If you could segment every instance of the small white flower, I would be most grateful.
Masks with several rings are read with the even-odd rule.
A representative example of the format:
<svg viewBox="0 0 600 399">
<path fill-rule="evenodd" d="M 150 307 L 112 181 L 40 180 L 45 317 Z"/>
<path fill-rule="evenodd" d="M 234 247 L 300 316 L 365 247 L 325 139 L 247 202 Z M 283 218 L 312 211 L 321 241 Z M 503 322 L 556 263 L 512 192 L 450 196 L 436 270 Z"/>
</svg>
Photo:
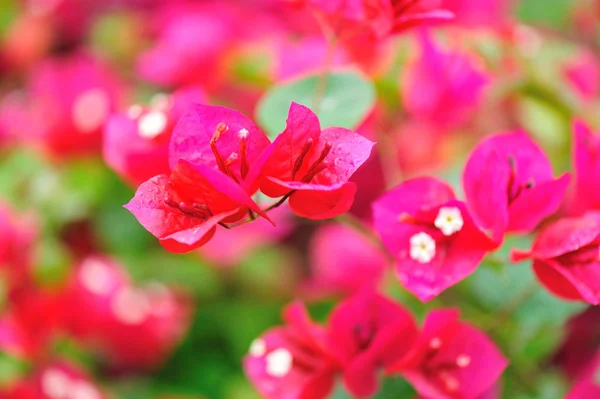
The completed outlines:
<svg viewBox="0 0 600 399">
<path fill-rule="evenodd" d="M 73 104 L 72 111 L 72 120 L 74 125 L 80 132 L 85 134 L 94 132 L 100 127 L 110 112 L 110 100 L 108 95 L 104 90 L 97 88 L 83 92 Z"/>
<path fill-rule="evenodd" d="M 463 368 L 467 367 L 470 365 L 471 361 L 471 357 L 467 355 L 459 355 L 456 362 L 458 366 L 458 367 Z"/>
<path fill-rule="evenodd" d="M 138 124 L 138 131 L 140 136 L 144 138 L 151 139 L 155 138 L 163 132 L 167 126 L 168 122 L 168 119 L 165 113 L 160 111 L 153 111 L 144 115 L 139 119 Z"/>
<path fill-rule="evenodd" d="M 247 129 L 243 128 L 238 132 L 240 140 L 241 139 L 246 139 L 248 137 L 249 133 L 249 131 Z"/>
<path fill-rule="evenodd" d="M 70 377 L 64 372 L 58 369 L 48 369 L 43 374 L 41 378 L 41 385 L 43 393 L 48 397 L 54 399 L 66 399 L 70 393 L 71 385 Z"/>
<path fill-rule="evenodd" d="M 434 222 L 434 224 L 444 235 L 449 236 L 460 231 L 464 225 L 464 221 L 460 209 L 453 207 L 442 207 L 439 211 L 437 216 Z"/>
<path fill-rule="evenodd" d="M 101 260 L 93 258 L 88 258 L 82 263 L 79 274 L 81 282 L 86 289 L 92 293 L 98 295 L 105 295 L 110 291 L 111 281 L 110 272 L 105 264 Z"/>
<path fill-rule="evenodd" d="M 424 232 L 422 232 L 412 236 L 410 239 L 410 257 L 414 260 L 418 262 L 423 264 L 428 263 L 435 257 L 436 249 L 436 245 L 435 241 L 431 236 Z"/>
<path fill-rule="evenodd" d="M 118 320 L 125 324 L 132 325 L 142 324 L 150 314 L 150 303 L 144 292 L 132 288 L 127 287 L 123 288 L 116 294 L 111 303 L 111 308 Z"/>
<path fill-rule="evenodd" d="M 261 357 L 265 355 L 266 351 L 266 342 L 262 339 L 258 338 L 253 341 L 250 346 L 249 350 L 249 354 L 254 357 Z"/>
<path fill-rule="evenodd" d="M 83 380 L 78 381 L 74 381 L 71 386 L 70 399 L 100 399 L 101 397 L 99 391 L 93 386 L 89 383 Z"/>
<path fill-rule="evenodd" d="M 292 367 L 293 360 L 293 356 L 286 348 L 280 348 L 275 350 L 266 356 L 266 371 L 269 376 L 280 378 L 286 376 L 290 371 Z"/>
</svg>

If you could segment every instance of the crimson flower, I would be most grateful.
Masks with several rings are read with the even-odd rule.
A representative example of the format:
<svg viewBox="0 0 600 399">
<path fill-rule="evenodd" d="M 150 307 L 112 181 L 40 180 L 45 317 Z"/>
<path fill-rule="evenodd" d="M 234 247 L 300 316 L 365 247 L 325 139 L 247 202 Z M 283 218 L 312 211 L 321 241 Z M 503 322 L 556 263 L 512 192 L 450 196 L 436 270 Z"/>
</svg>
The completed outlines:
<svg viewBox="0 0 600 399">
<path fill-rule="evenodd" d="M 328 324 L 329 348 L 340 360 L 343 370 L 343 379 L 348 390 L 356 397 L 368 397 L 374 394 L 378 388 L 378 372 L 380 368 L 389 367 L 408 353 L 417 338 L 417 327 L 411 314 L 405 309 L 389 299 L 369 290 L 365 290 L 346 300 L 336 307 L 330 316 Z"/>
<path fill-rule="evenodd" d="M 386 248 L 396 259 L 399 279 L 407 289 L 424 301 L 430 300 L 449 287 L 461 281 L 474 271 L 487 252 L 493 250 L 496 246 L 479 228 L 473 220 L 465 204 L 457 199 L 451 187 L 442 181 L 429 177 L 408 180 L 384 195 L 373 204 L 374 225 Z"/>
<path fill-rule="evenodd" d="M 169 159 L 171 173 L 156 176 L 142 184 L 138 189 L 134 198 L 125 207 L 133 213 L 141 224 L 156 237 L 167 250 L 178 253 L 188 252 L 201 246 L 211 239 L 219 223 L 234 223 L 243 219 L 251 211 L 266 217 L 249 195 L 256 191 L 258 177 L 264 163 L 259 158 L 268 145 L 270 140 L 247 118 L 238 112 L 223 107 L 196 105 L 181 118 L 174 131 L 171 140 Z"/>
<path fill-rule="evenodd" d="M 426 319 L 417 341 L 410 352 L 400 361 L 388 368 L 388 372 L 400 374 L 410 382 L 421 396 L 431 399 L 475 399 L 486 393 L 499 378 L 507 365 L 507 361 L 494 344 L 485 334 L 468 324 L 460 321 L 458 312 L 453 310 L 441 310 L 430 313 Z"/>
<path fill-rule="evenodd" d="M 286 128 L 271 145 L 268 158 L 262 172 L 260 187 L 262 192 L 270 197 L 289 197 L 290 208 L 296 215 L 315 220 L 332 218 L 348 211 L 352 205 L 356 191 L 356 184 L 348 181 L 353 174 L 369 157 L 374 143 L 348 129 L 333 127 L 322 130 L 317 116 L 308 108 L 292 102 L 289 112 Z"/>
<path fill-rule="evenodd" d="M 247 376 L 258 391 L 267 399 L 325 399 L 333 387 L 335 374 L 340 367 L 326 350 L 326 334 L 323 328 L 311 322 L 303 306 L 297 302 L 285 308 L 284 315 L 287 326 L 273 328 L 252 342 L 249 352 L 244 359 L 244 368 Z"/>
<path fill-rule="evenodd" d="M 169 173 L 168 153 L 171 134 L 176 123 L 183 114 L 190 108 L 193 103 L 205 103 L 205 93 L 199 88 L 188 88 L 174 92 L 172 96 L 160 95 L 155 96 L 149 106 L 135 105 L 129 108 L 128 112 L 112 115 L 108 120 L 104 131 L 103 150 L 103 156 L 107 164 L 121 176 L 131 184 L 138 185 L 157 175 Z"/>
<path fill-rule="evenodd" d="M 532 258 L 534 271 L 542 284 L 555 295 L 570 300 L 581 300 L 595 305 L 600 304 L 600 212 L 590 212 L 580 217 L 564 218 L 553 223 L 541 231 L 536 238 L 530 251 L 513 251 L 511 255 L 514 262 Z"/>
<path fill-rule="evenodd" d="M 566 173 L 555 180 L 550 163 L 539 146 L 530 139 L 524 131 L 516 131 L 503 134 L 496 134 L 480 142 L 471 154 L 463 172 L 463 184 L 467 202 L 475 220 L 482 228 L 491 230 L 494 240 L 501 241 L 505 232 L 530 232 L 545 218 L 557 211 L 561 204 L 571 177 Z"/>
</svg>

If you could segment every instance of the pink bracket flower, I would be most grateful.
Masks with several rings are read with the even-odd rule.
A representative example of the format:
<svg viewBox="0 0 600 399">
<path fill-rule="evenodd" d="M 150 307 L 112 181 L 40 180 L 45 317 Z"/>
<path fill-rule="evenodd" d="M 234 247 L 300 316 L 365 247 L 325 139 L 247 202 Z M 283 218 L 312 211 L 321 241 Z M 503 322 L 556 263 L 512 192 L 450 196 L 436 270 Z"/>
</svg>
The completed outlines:
<svg viewBox="0 0 600 399">
<path fill-rule="evenodd" d="M 441 310 L 430 313 L 426 319 L 422 330 L 410 353 L 397 363 L 387 369 L 389 373 L 399 373 L 411 383 L 420 395 L 429 399 L 475 399 L 486 393 L 494 384 L 498 380 L 508 363 L 505 358 L 490 339 L 482 332 L 466 323 L 459 321 L 459 312 L 452 310 Z"/>
<path fill-rule="evenodd" d="M 494 239 L 500 243 L 505 232 L 530 232 L 545 218 L 557 211 L 562 202 L 571 178 L 567 172 L 555 180 L 550 163 L 539 146 L 531 140 L 523 130 L 508 133 L 494 135 L 480 142 L 471 154 L 463 172 L 463 185 L 467 202 L 475 220 L 482 228 L 490 230 Z"/>
<path fill-rule="evenodd" d="M 574 180 L 573 188 L 567 206 L 567 212 L 572 215 L 580 215 L 589 210 L 600 209 L 600 195 L 595 187 L 600 178 L 600 137 L 594 134 L 589 127 L 580 121 L 575 121 L 573 127 L 573 147 L 572 162 L 574 166 Z"/>
<path fill-rule="evenodd" d="M 303 306 L 299 303 L 294 303 L 286 308 L 284 315 L 287 326 L 274 328 L 252 342 L 248 353 L 244 359 L 244 369 L 251 382 L 266 399 L 325 399 L 333 387 L 335 374 L 340 367 L 326 350 L 326 336 L 323 328 L 311 322 Z"/>
<path fill-rule="evenodd" d="M 287 127 L 271 145 L 270 154 L 262 171 L 261 184 L 261 191 L 269 197 L 289 196 L 289 204 L 293 212 L 299 216 L 315 220 L 332 218 L 348 211 L 353 203 L 357 184 L 348 181 L 354 172 L 369 158 L 374 143 L 347 129 L 333 127 L 322 130 L 317 116 L 308 108 L 292 102 L 287 121 Z"/>
<path fill-rule="evenodd" d="M 456 200 L 452 188 L 442 181 L 427 176 L 406 181 L 383 196 L 373 204 L 375 228 L 388 251 L 396 258 L 399 279 L 407 289 L 424 301 L 428 301 L 449 287 L 461 281 L 474 271 L 487 252 L 493 250 L 497 245 L 484 234 L 475 223 L 463 202 Z"/>
<path fill-rule="evenodd" d="M 533 259 L 533 268 L 540 282 L 550 291 L 559 297 L 571 300 L 580 300 L 596 305 L 600 304 L 600 212 L 590 212 L 580 217 L 560 219 L 541 231 L 537 237 L 530 251 L 513 251 L 511 255 L 513 261 L 519 261 L 527 259 Z"/>
<path fill-rule="evenodd" d="M 178 253 L 187 252 L 200 247 L 211 239 L 219 223 L 234 223 L 240 221 L 251 211 L 268 219 L 266 215 L 250 197 L 258 186 L 258 177 L 266 159 L 262 154 L 269 144 L 268 138 L 245 116 L 235 111 L 221 107 L 196 105 L 181 118 L 174 131 L 171 139 L 169 159 L 172 174 L 156 176 L 141 185 L 130 203 L 125 206 L 149 232 L 156 236 L 167 250 Z"/>
<path fill-rule="evenodd" d="M 355 397 L 368 397 L 374 394 L 378 388 L 378 372 L 380 368 L 389 367 L 408 353 L 417 338 L 417 327 L 411 314 L 405 309 L 389 299 L 369 290 L 365 290 L 344 301 L 334 309 L 328 321 L 329 347 L 342 363 L 344 384 Z"/>
</svg>

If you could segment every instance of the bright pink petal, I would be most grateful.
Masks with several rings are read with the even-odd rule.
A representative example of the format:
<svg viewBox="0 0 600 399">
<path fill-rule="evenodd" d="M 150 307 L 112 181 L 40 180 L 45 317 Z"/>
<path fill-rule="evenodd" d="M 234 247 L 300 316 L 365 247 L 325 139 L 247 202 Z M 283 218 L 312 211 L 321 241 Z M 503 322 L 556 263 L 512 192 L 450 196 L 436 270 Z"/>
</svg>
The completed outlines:
<svg viewBox="0 0 600 399">
<path fill-rule="evenodd" d="M 533 230 L 542 220 L 556 212 L 561 205 L 565 196 L 570 180 L 570 175 L 567 172 L 556 180 L 544 182 L 528 190 L 524 190 L 514 202 L 509 206 L 509 223 L 507 229 L 512 232 L 521 232 L 525 233 Z"/>
<path fill-rule="evenodd" d="M 595 135 L 587 125 L 580 121 L 576 121 L 573 126 L 573 152 L 572 161 L 575 169 L 574 178 L 574 187 L 571 200 L 569 206 L 569 213 L 576 215 L 582 214 L 591 209 L 600 209 L 600 197 L 595 187 L 595 182 L 600 181 L 600 138 Z"/>
<path fill-rule="evenodd" d="M 230 159 L 237 160 L 232 167 L 238 181 L 243 181 L 239 167 L 242 157 L 240 153 L 240 145 L 241 135 L 247 135 L 247 143 L 246 156 L 250 165 L 259 158 L 261 154 L 269 144 L 269 140 L 251 120 L 239 112 L 223 107 L 197 104 L 180 119 L 173 133 L 171 141 L 169 160 L 171 168 L 174 168 L 179 160 L 184 160 L 194 165 L 203 165 L 218 169 L 217 161 L 210 145 L 211 138 L 213 138 L 219 124 L 223 124 L 228 128 L 221 134 L 216 143 L 219 152 L 225 160 Z"/>
<path fill-rule="evenodd" d="M 425 25 L 434 25 L 454 20 L 454 13 L 444 10 L 435 10 L 433 11 L 419 13 L 409 14 L 396 19 L 393 30 L 394 33 L 400 33 L 413 28 Z"/>
</svg>

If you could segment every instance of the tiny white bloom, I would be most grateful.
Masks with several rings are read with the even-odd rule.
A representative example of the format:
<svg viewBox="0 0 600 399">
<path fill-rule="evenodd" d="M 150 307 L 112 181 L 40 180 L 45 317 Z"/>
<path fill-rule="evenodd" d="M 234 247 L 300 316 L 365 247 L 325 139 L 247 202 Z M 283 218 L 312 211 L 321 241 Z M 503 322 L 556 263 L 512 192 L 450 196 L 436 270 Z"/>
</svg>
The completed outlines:
<svg viewBox="0 0 600 399">
<path fill-rule="evenodd" d="M 110 112 L 110 100 L 108 95 L 104 90 L 97 88 L 83 92 L 73 104 L 72 111 L 72 120 L 75 126 L 83 134 L 92 133 L 100 127 Z"/>
<path fill-rule="evenodd" d="M 457 359 L 456 364 L 457 362 L 458 367 L 463 368 L 467 367 L 470 365 L 471 361 L 471 357 L 467 355 L 460 355 Z"/>
<path fill-rule="evenodd" d="M 286 348 L 280 348 L 275 350 L 266 356 L 266 371 L 269 376 L 280 378 L 286 376 L 290 371 L 292 367 L 293 359 L 292 355 Z"/>
<path fill-rule="evenodd" d="M 165 113 L 160 111 L 153 111 L 144 115 L 139 119 L 138 123 L 138 127 L 139 135 L 144 138 L 151 139 L 155 138 L 163 132 L 167 126 L 168 122 L 168 119 Z"/>
<path fill-rule="evenodd" d="M 74 381 L 71 387 L 70 399 L 99 399 L 101 398 L 100 394 L 96 388 L 89 383 L 83 380 L 78 381 Z"/>
<path fill-rule="evenodd" d="M 93 258 L 87 258 L 82 264 L 80 270 L 80 278 L 81 282 L 86 289 L 92 293 L 98 295 L 106 295 L 110 290 L 110 273 L 106 265 L 101 260 Z"/>
<path fill-rule="evenodd" d="M 434 224 L 444 235 L 449 236 L 455 233 L 460 231 L 464 225 L 464 221 L 460 209 L 453 207 L 442 207 L 439 211 L 437 216 L 434 222 Z"/>
<path fill-rule="evenodd" d="M 261 357 L 265 355 L 266 351 L 266 342 L 262 339 L 258 338 L 253 341 L 250 346 L 249 353 L 251 356 L 256 357 Z"/>
<path fill-rule="evenodd" d="M 441 339 L 437 337 L 434 337 L 430 342 L 430 347 L 433 349 L 438 349 L 441 347 L 442 343 Z"/>
<path fill-rule="evenodd" d="M 250 132 L 246 129 L 244 128 L 239 131 L 239 138 L 242 139 L 246 139 L 248 137 L 249 133 Z"/>
<path fill-rule="evenodd" d="M 149 301 L 144 292 L 133 288 L 126 287 L 123 288 L 116 294 L 111 303 L 111 308 L 118 320 L 125 324 L 133 325 L 140 324 L 146 320 L 151 310 Z"/>
<path fill-rule="evenodd" d="M 428 263 L 435 257 L 436 249 L 436 244 L 434 239 L 428 234 L 424 232 L 422 232 L 412 236 L 410 239 L 410 257 L 414 260 L 418 262 L 423 264 Z"/>
<path fill-rule="evenodd" d="M 69 376 L 61 370 L 57 369 L 48 369 L 43 374 L 41 378 L 41 384 L 43 393 L 50 398 L 55 399 L 66 399 L 68 396 L 71 389 L 71 381 Z"/>
</svg>

